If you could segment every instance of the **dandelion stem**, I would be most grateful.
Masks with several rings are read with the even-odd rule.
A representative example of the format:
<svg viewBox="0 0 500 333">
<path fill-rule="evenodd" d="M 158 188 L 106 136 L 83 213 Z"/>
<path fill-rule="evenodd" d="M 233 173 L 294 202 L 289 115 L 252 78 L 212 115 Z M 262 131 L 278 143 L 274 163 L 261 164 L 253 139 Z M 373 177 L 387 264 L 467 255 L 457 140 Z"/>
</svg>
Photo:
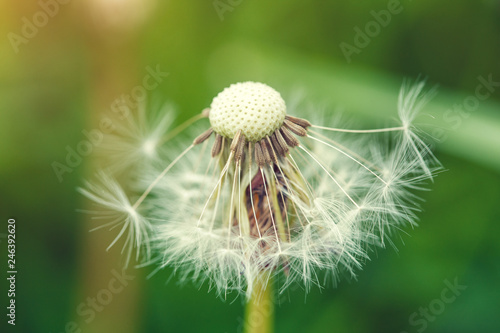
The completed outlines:
<svg viewBox="0 0 500 333">
<path fill-rule="evenodd" d="M 270 333 L 273 331 L 274 317 L 274 306 L 272 298 L 272 287 L 270 282 L 269 284 L 269 279 L 262 276 L 255 280 L 251 297 L 246 306 L 244 326 L 244 333 Z"/>
</svg>

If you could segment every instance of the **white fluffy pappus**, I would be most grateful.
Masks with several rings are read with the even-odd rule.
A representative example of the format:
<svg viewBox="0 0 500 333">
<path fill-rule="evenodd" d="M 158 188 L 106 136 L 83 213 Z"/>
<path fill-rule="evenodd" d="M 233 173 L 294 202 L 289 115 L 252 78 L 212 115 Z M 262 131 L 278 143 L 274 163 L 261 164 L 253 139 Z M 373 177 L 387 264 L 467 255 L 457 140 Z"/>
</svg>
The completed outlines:
<svg viewBox="0 0 500 333">
<path fill-rule="evenodd" d="M 125 238 L 121 253 L 125 253 L 125 267 L 128 267 L 134 249 L 136 249 L 136 261 L 142 257 L 148 260 L 151 256 L 150 235 L 152 231 L 152 226 L 148 219 L 144 218 L 137 210 L 137 205 L 132 205 L 121 185 L 109 175 L 102 171 L 99 171 L 94 182 L 86 182 L 85 188 L 78 188 L 79 192 L 94 202 L 97 206 L 95 210 L 87 211 L 83 211 L 92 215 L 94 220 L 101 220 L 105 222 L 90 231 L 106 228 L 110 230 L 118 229 L 117 235 L 107 249 L 108 250 L 123 237 Z"/>
<path fill-rule="evenodd" d="M 82 193 L 100 205 L 127 215 L 122 221 L 138 248 L 146 248 L 145 263 L 174 267 L 181 280 L 191 279 L 198 283 L 208 282 L 224 298 L 231 290 L 251 297 L 254 283 L 265 283 L 274 276 L 279 275 L 280 291 L 297 280 L 308 289 L 312 284 L 321 285 L 325 276 L 337 279 L 342 271 L 354 276 L 374 246 L 384 246 L 394 232 L 415 224 L 419 200 L 415 195 L 440 167 L 427 145 L 422 140 L 412 122 L 430 95 L 422 95 L 423 83 L 403 87 L 398 104 L 399 123 L 394 127 L 371 130 L 357 130 L 323 126 L 328 119 L 319 124 L 295 116 L 308 116 L 299 114 L 288 115 L 284 101 L 275 90 L 261 83 L 245 82 L 232 85 L 219 94 L 210 108 L 202 112 L 216 128 L 204 123 L 205 131 L 181 152 L 171 141 L 163 160 L 167 161 L 160 170 L 157 163 L 141 167 L 141 176 L 136 188 L 142 188 L 142 195 L 131 205 L 117 184 L 108 179 L 107 186 L 98 188 L 90 182 Z"/>
<path fill-rule="evenodd" d="M 124 103 L 119 105 L 116 112 L 121 112 L 114 115 L 116 117 L 108 118 L 109 125 L 112 130 L 109 134 L 105 135 L 100 144 L 96 147 L 96 151 L 99 156 L 96 161 L 100 163 L 99 167 L 106 170 L 106 172 L 117 176 L 123 173 L 129 172 L 131 168 L 139 169 L 153 163 L 161 161 L 159 151 L 161 146 L 171 138 L 171 126 L 175 118 L 175 109 L 173 105 L 166 104 L 159 108 L 155 107 L 147 106 L 145 102 L 141 102 L 134 108 Z"/>
</svg>

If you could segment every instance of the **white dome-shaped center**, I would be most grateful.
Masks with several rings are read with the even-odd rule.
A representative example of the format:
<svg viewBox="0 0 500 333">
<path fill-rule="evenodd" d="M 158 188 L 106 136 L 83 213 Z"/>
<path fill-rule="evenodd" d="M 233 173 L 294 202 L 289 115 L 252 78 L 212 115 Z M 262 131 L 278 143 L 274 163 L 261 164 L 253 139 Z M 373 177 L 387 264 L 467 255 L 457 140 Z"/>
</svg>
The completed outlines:
<svg viewBox="0 0 500 333">
<path fill-rule="evenodd" d="M 262 83 L 254 82 L 244 82 L 230 85 L 217 95 L 212 101 L 209 115 L 209 119 L 212 127 L 215 132 L 225 137 L 232 139 L 240 129 L 248 141 L 254 142 L 258 141 L 271 134 L 283 124 L 286 114 L 286 106 L 284 101 L 276 90 Z"/>
</svg>

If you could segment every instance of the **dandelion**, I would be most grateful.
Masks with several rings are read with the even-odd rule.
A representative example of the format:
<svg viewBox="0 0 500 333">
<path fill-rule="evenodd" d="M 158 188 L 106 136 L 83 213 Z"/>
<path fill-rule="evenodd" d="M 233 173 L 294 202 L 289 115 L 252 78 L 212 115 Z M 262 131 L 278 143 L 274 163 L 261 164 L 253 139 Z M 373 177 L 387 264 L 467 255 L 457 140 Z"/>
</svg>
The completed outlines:
<svg viewBox="0 0 500 333">
<path fill-rule="evenodd" d="M 244 82 L 231 85 L 218 94 L 204 114 L 210 121 L 189 146 L 178 152 L 171 146 L 168 151 L 169 164 L 159 171 L 156 164 L 142 169 L 139 185 L 144 190 L 132 205 L 112 185 L 106 188 L 111 194 L 97 196 L 90 190 L 84 190 L 84 194 L 98 203 L 129 215 L 124 221 L 134 236 L 137 246 L 152 250 L 157 255 L 145 258 L 147 263 L 158 262 L 160 267 L 173 266 L 182 280 L 191 279 L 199 283 L 207 282 L 224 298 L 231 290 L 243 294 L 249 299 L 264 291 L 272 277 L 279 276 L 281 291 L 294 282 L 301 282 L 307 289 L 314 285 L 322 285 L 325 276 L 337 279 L 344 272 L 354 276 L 373 247 L 385 245 L 396 231 L 415 225 L 418 200 L 414 193 L 435 173 L 439 165 L 426 144 L 420 138 L 413 122 L 429 95 L 422 96 L 423 83 L 410 87 L 405 86 L 399 98 L 398 110 L 400 121 L 395 127 L 371 130 L 357 130 L 323 126 L 314 119 L 307 119 L 288 114 L 285 102 L 277 91 L 262 83 Z M 148 227 L 138 227 L 141 222 Z"/>
</svg>

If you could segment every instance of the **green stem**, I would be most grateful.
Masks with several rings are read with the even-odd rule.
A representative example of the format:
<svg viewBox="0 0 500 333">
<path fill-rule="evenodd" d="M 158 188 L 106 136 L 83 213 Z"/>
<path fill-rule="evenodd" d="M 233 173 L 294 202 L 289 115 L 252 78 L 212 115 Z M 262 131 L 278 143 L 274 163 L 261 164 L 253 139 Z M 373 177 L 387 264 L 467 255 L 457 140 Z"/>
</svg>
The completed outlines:
<svg viewBox="0 0 500 333">
<path fill-rule="evenodd" d="M 272 287 L 268 278 L 258 277 L 254 284 L 253 291 L 250 299 L 246 306 L 244 326 L 244 333 L 269 333 L 273 332 L 274 314 L 274 305 L 272 297 Z"/>
</svg>

